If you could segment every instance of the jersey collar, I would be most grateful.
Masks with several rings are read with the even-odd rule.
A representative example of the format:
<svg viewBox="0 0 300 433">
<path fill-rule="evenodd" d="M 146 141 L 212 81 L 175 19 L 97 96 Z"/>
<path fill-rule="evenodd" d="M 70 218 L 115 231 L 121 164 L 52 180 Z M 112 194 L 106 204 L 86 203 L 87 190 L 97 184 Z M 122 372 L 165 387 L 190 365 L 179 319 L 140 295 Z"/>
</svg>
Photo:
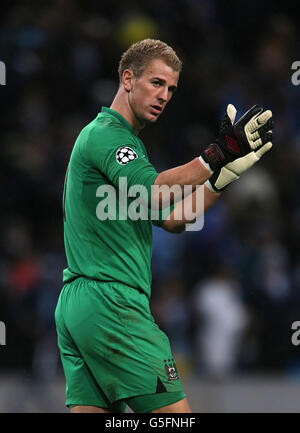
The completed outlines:
<svg viewBox="0 0 300 433">
<path fill-rule="evenodd" d="M 107 107 L 102 107 L 101 113 L 106 113 L 113 116 L 121 122 L 131 133 L 135 135 L 134 131 L 132 127 L 122 115 L 116 111 L 111 109 Z"/>
</svg>

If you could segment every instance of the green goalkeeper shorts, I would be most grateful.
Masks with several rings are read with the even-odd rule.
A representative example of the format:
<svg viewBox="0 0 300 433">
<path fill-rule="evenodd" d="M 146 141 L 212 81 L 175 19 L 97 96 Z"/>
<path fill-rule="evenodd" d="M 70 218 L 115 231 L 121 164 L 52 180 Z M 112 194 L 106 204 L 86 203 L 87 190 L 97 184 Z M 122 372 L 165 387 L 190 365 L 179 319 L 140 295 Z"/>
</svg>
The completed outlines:
<svg viewBox="0 0 300 433">
<path fill-rule="evenodd" d="M 172 355 L 168 338 L 159 328 L 152 317 L 147 296 L 141 291 L 119 283 L 98 282 L 87 278 L 79 278 L 65 285 L 60 294 L 55 313 L 56 326 L 60 353 L 66 381 L 66 405 L 70 407 L 77 405 L 97 406 L 118 412 L 124 412 L 127 404 L 136 412 L 146 412 L 177 402 L 185 397 L 174 359 Z"/>
</svg>

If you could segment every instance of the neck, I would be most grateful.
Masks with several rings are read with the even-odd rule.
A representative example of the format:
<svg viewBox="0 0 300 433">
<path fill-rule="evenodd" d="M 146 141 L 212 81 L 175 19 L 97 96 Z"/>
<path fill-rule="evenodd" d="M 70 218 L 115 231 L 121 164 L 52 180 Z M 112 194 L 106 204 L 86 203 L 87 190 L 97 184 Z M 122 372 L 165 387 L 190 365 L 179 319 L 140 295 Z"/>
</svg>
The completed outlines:
<svg viewBox="0 0 300 433">
<path fill-rule="evenodd" d="M 120 87 L 110 107 L 113 110 L 117 112 L 124 117 L 127 122 L 131 125 L 133 129 L 135 134 L 138 135 L 141 130 L 145 127 L 145 123 L 142 123 L 136 116 L 130 104 L 129 99 L 129 93 Z"/>
</svg>

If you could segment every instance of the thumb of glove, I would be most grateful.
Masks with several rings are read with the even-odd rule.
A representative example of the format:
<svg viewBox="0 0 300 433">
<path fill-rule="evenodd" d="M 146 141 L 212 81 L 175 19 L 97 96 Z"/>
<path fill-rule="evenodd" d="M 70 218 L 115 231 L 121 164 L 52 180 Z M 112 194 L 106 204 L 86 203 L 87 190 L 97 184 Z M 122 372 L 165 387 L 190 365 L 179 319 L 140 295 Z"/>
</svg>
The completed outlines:
<svg viewBox="0 0 300 433">
<path fill-rule="evenodd" d="M 232 104 L 228 104 L 225 115 L 222 122 L 220 131 L 223 132 L 225 132 L 229 127 L 233 126 L 233 122 L 234 123 L 237 111 L 233 105 Z"/>
<path fill-rule="evenodd" d="M 273 143 L 269 142 L 267 143 L 260 148 L 255 153 L 257 158 L 259 159 L 268 151 L 272 148 L 272 144 Z"/>
<path fill-rule="evenodd" d="M 227 109 L 226 111 L 228 116 L 230 119 L 232 125 L 234 124 L 237 112 L 237 111 L 233 104 L 228 104 Z"/>
</svg>

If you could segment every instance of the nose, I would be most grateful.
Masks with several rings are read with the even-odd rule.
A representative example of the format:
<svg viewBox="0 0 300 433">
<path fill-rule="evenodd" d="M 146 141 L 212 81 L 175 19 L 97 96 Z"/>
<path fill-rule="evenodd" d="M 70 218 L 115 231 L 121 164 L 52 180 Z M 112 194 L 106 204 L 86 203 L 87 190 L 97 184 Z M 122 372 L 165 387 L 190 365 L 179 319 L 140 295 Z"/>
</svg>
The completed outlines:
<svg viewBox="0 0 300 433">
<path fill-rule="evenodd" d="M 169 98 L 169 90 L 167 86 L 163 87 L 162 86 L 158 95 L 158 98 L 162 104 L 162 102 L 167 102 Z"/>
</svg>

